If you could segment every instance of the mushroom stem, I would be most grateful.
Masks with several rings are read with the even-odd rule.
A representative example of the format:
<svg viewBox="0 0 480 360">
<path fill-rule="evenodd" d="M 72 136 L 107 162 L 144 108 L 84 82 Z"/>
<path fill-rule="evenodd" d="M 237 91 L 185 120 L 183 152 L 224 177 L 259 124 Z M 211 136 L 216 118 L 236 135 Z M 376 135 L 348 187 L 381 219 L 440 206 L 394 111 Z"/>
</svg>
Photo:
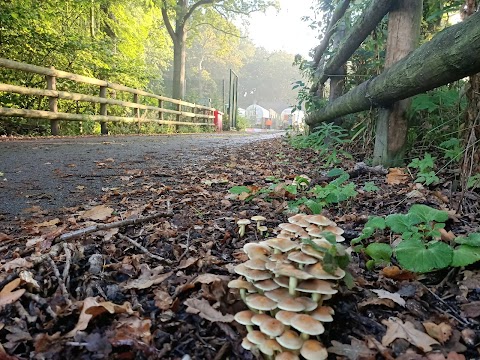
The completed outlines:
<svg viewBox="0 0 480 360">
<path fill-rule="evenodd" d="M 296 294 L 296 288 L 298 284 L 298 279 L 294 277 L 289 277 L 289 293 L 290 295 L 295 296 Z"/>
<path fill-rule="evenodd" d="M 240 294 L 241 298 L 244 302 L 245 304 L 246 302 L 246 289 L 240 289 Z"/>
<path fill-rule="evenodd" d="M 310 336 L 310 335 L 305 333 L 301 333 L 300 336 L 304 341 L 309 340 Z"/>
<path fill-rule="evenodd" d="M 250 332 L 254 330 L 252 325 L 246 325 L 247 332 Z"/>
<path fill-rule="evenodd" d="M 245 232 L 245 227 L 247 226 L 243 225 L 239 225 L 239 236 L 242 237 L 244 236 Z"/>
<path fill-rule="evenodd" d="M 318 303 L 318 306 L 321 306 L 322 305 L 322 301 L 321 294 L 317 293 L 312 293 L 312 300 L 317 303 Z"/>
</svg>

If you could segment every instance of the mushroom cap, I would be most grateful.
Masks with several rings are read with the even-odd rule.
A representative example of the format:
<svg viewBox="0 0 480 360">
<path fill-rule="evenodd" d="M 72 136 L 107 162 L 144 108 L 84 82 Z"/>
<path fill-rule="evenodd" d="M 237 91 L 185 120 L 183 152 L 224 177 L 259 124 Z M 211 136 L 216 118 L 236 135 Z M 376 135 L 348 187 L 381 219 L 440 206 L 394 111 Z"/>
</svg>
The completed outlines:
<svg viewBox="0 0 480 360">
<path fill-rule="evenodd" d="M 270 269 L 274 274 L 282 276 L 294 277 L 298 279 L 304 280 L 313 278 L 313 276 L 306 272 L 297 268 L 291 264 L 276 264 L 279 265 L 274 268 L 275 269 Z"/>
<path fill-rule="evenodd" d="M 247 268 L 254 270 L 265 270 L 265 265 L 266 261 L 260 258 L 256 258 L 254 259 L 250 259 L 247 261 L 243 263 Z"/>
<path fill-rule="evenodd" d="M 234 315 L 235 321 L 236 321 L 240 324 L 245 325 L 254 325 L 251 319 L 255 314 L 254 312 L 249 310 L 245 310 L 238 313 Z"/>
<path fill-rule="evenodd" d="M 324 231 L 328 231 L 336 235 L 342 235 L 345 231 L 341 228 L 337 226 L 333 226 L 331 225 L 323 228 Z"/>
<path fill-rule="evenodd" d="M 310 335 L 318 335 L 322 334 L 325 330 L 321 322 L 306 314 L 299 314 L 291 319 L 291 326 L 300 332 Z"/>
<path fill-rule="evenodd" d="M 275 318 L 280 321 L 285 325 L 290 326 L 292 318 L 297 315 L 297 313 L 290 311 L 280 310 L 275 314 Z"/>
<path fill-rule="evenodd" d="M 251 219 L 253 221 L 265 221 L 266 219 L 266 218 L 260 215 L 255 215 L 257 216 L 252 216 Z"/>
<path fill-rule="evenodd" d="M 308 233 L 311 237 L 324 238 L 323 232 L 325 231 L 318 227 L 315 229 L 309 230 Z"/>
<path fill-rule="evenodd" d="M 251 223 L 251 221 L 247 219 L 240 219 L 237 221 L 237 225 L 247 225 Z"/>
<path fill-rule="evenodd" d="M 228 287 L 234 289 L 245 289 L 249 291 L 253 291 L 256 289 L 255 288 L 252 283 L 242 279 L 233 279 L 235 280 L 231 280 L 228 284 Z"/>
<path fill-rule="evenodd" d="M 342 279 L 345 275 L 345 271 L 340 268 L 336 269 L 334 274 L 331 274 L 325 271 L 322 264 L 320 262 L 313 265 L 309 265 L 305 267 L 305 271 L 317 279 L 330 280 L 335 280 Z"/>
<path fill-rule="evenodd" d="M 256 259 L 258 258 L 263 259 L 267 257 L 270 253 L 270 248 L 267 246 L 256 243 L 248 243 L 243 246 L 244 253 L 245 252 L 249 258 L 250 259 Z"/>
<path fill-rule="evenodd" d="M 252 285 L 255 285 L 253 286 L 263 291 L 270 291 L 279 288 L 279 285 L 274 282 L 273 280 L 269 279 L 265 280 L 264 280 L 256 282 Z"/>
<path fill-rule="evenodd" d="M 256 330 L 252 330 L 254 331 L 250 331 L 247 335 L 247 339 L 252 343 L 256 345 L 258 345 L 262 343 L 268 339 L 267 336 L 260 331 Z"/>
<path fill-rule="evenodd" d="M 265 296 L 257 294 L 253 294 L 255 295 L 250 295 L 246 297 L 246 304 L 251 308 L 262 311 L 270 311 L 276 308 L 277 308 L 277 303 L 274 301 Z"/>
<path fill-rule="evenodd" d="M 276 302 L 278 302 L 282 299 L 289 296 L 289 294 L 288 289 L 282 288 L 277 288 L 277 289 L 270 291 L 265 292 L 264 295 L 270 299 Z M 288 277 L 287 279 L 287 284 L 288 282 Z"/>
<path fill-rule="evenodd" d="M 278 227 L 283 230 L 285 230 L 291 233 L 295 233 L 295 234 L 299 232 L 304 232 L 304 231 L 303 227 L 300 226 L 295 224 L 289 223 L 281 223 L 283 224 L 279 224 Z"/>
<path fill-rule="evenodd" d="M 292 297 L 285 297 L 279 301 L 277 305 L 278 308 L 282 310 L 295 312 L 299 312 L 304 311 L 306 307 L 303 303 Z"/>
<path fill-rule="evenodd" d="M 271 318 L 262 322 L 260 325 L 260 331 L 261 331 L 265 334 L 271 337 L 275 337 L 279 336 L 283 333 L 285 329 L 285 325 L 277 319 Z"/>
<path fill-rule="evenodd" d="M 283 230 L 278 234 L 277 233 L 276 238 L 288 239 L 292 239 L 294 236 L 294 235 L 288 232 L 284 232 Z"/>
<path fill-rule="evenodd" d="M 287 259 L 297 263 L 306 265 L 315 264 L 319 261 L 315 258 L 304 253 L 300 251 L 293 251 L 288 254 Z"/>
<path fill-rule="evenodd" d="M 278 263 L 276 262 L 283 263 L 290 263 L 287 258 L 286 254 L 281 253 L 279 254 L 273 254 L 268 258 L 271 262 Z"/>
<path fill-rule="evenodd" d="M 264 342 L 260 344 L 259 349 L 262 353 L 268 356 L 272 356 L 275 352 L 280 351 L 283 349 L 281 347 L 275 339 L 269 339 Z"/>
<path fill-rule="evenodd" d="M 312 312 L 310 314 L 313 318 L 319 321 L 324 322 L 332 322 L 333 320 L 332 314 L 333 316 L 334 312 L 334 311 L 331 307 L 327 306 L 320 306 Z"/>
<path fill-rule="evenodd" d="M 278 238 L 272 238 L 265 241 L 264 243 L 270 247 L 274 249 L 280 250 L 282 252 L 287 252 L 298 247 L 300 245 L 296 242 L 288 239 Z"/>
<path fill-rule="evenodd" d="M 306 215 L 304 214 L 297 214 L 293 216 L 288 218 L 288 222 L 302 227 L 307 227 L 311 224 L 305 219 Z"/>
<path fill-rule="evenodd" d="M 249 341 L 247 337 L 245 337 L 242 341 L 241 345 L 244 349 L 249 350 L 253 349 L 255 346 L 255 344 L 250 341 Z"/>
<path fill-rule="evenodd" d="M 299 358 L 297 354 L 291 352 L 283 351 L 282 353 L 278 354 L 275 358 L 275 360 L 299 360 Z"/>
<path fill-rule="evenodd" d="M 327 349 L 319 342 L 315 340 L 308 340 L 303 343 L 302 349 L 301 347 L 300 354 L 307 360 L 324 360 L 328 358 L 328 356 Z"/>
<path fill-rule="evenodd" d="M 260 232 L 266 232 L 268 229 L 268 227 L 266 226 L 259 226 L 258 229 Z"/>
<path fill-rule="evenodd" d="M 236 266 L 235 266 L 234 270 L 236 273 L 245 277 L 249 280 L 258 281 L 265 280 L 271 278 L 271 276 L 270 272 L 266 271 L 258 270 L 253 270 L 249 268 L 242 263 Z"/>
<path fill-rule="evenodd" d="M 323 227 L 324 226 L 336 225 L 335 224 L 335 223 L 326 217 L 322 215 L 313 215 L 305 219 L 310 223 L 315 224 Z"/>
<path fill-rule="evenodd" d="M 301 338 L 295 331 L 291 330 L 286 330 L 282 335 L 276 338 L 277 342 L 282 346 L 287 349 L 292 350 L 297 350 L 301 348 L 303 344 L 303 340 Z"/>
<path fill-rule="evenodd" d="M 338 290 L 331 288 L 333 284 L 327 281 L 318 279 L 311 279 L 302 281 L 298 284 L 296 290 L 303 292 L 309 293 L 328 294 L 337 294 Z"/>
<path fill-rule="evenodd" d="M 273 278 L 274 282 L 275 282 L 281 287 L 287 289 L 282 289 L 283 290 L 287 290 L 288 293 L 289 283 L 289 278 L 286 276 L 278 276 L 280 277 L 275 277 Z M 279 290 L 281 290 L 280 289 L 276 289 Z"/>
<path fill-rule="evenodd" d="M 308 255 L 316 258 L 320 260 L 322 260 L 324 256 L 324 253 L 321 252 L 316 250 L 310 245 L 306 244 L 302 244 L 300 248 L 302 252 Z"/>
<path fill-rule="evenodd" d="M 252 316 L 251 321 L 254 325 L 259 326 L 265 321 L 266 321 L 273 318 L 267 314 L 263 314 L 254 314 L 256 315 Z"/>
<path fill-rule="evenodd" d="M 305 312 L 310 312 L 314 310 L 318 307 L 318 303 L 312 300 L 311 298 L 307 297 L 297 297 L 296 300 L 301 303 L 305 306 Z"/>
</svg>

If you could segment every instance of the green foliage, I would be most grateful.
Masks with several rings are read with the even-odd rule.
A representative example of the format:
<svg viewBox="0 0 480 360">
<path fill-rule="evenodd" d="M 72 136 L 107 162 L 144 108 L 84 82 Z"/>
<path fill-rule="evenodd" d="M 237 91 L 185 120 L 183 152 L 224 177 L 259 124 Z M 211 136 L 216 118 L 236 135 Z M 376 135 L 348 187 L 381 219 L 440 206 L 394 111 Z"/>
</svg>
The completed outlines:
<svg viewBox="0 0 480 360">
<path fill-rule="evenodd" d="M 237 131 L 243 131 L 248 127 L 249 123 L 248 119 L 243 116 L 239 115 L 237 115 L 237 119 L 236 128 Z"/>
<path fill-rule="evenodd" d="M 452 138 L 450 139 L 445 141 L 441 143 L 439 147 L 444 153 L 444 157 L 446 160 L 459 161 L 463 152 L 464 148 L 463 147 L 460 139 L 456 138 Z"/>
<path fill-rule="evenodd" d="M 467 188 L 472 190 L 480 188 L 480 174 L 475 174 L 477 175 L 470 176 L 467 181 Z"/>
<path fill-rule="evenodd" d="M 435 166 L 434 162 L 436 158 L 431 156 L 429 153 L 425 153 L 424 158 L 422 159 L 416 158 L 412 160 L 412 162 L 407 166 L 414 169 L 417 169 L 417 177 L 415 181 L 418 183 L 423 183 L 427 185 L 436 184 L 441 180 L 436 176 L 435 170 L 433 171 Z"/>
<path fill-rule="evenodd" d="M 376 186 L 374 182 L 366 181 L 363 187 L 363 190 L 366 192 L 376 192 L 380 190 L 379 187 Z"/>
<path fill-rule="evenodd" d="M 389 229 L 392 234 L 400 236 L 401 240 L 392 253 L 388 252 L 391 245 L 372 243 L 364 251 L 373 259 L 369 266 L 373 266 L 393 253 L 401 266 L 410 271 L 422 273 L 445 268 L 449 266 L 465 266 L 480 261 L 480 233 L 473 233 L 465 237 L 458 237 L 454 240 L 456 247 L 441 241 L 440 229 L 443 229 L 448 218 L 448 213 L 422 204 L 417 204 L 412 206 L 407 214 L 391 214 L 384 219 L 380 217 L 371 217 L 365 225 L 361 235 L 351 242 L 352 246 L 358 244 L 364 240 L 372 237 L 377 230 Z M 360 251 L 364 246 L 356 246 L 355 250 Z"/>
<path fill-rule="evenodd" d="M 366 247 L 365 252 L 371 259 L 367 263 L 366 265 L 368 269 L 373 269 L 377 265 L 386 265 L 390 263 L 393 252 L 392 248 L 389 244 L 381 243 L 371 243 Z"/>
</svg>

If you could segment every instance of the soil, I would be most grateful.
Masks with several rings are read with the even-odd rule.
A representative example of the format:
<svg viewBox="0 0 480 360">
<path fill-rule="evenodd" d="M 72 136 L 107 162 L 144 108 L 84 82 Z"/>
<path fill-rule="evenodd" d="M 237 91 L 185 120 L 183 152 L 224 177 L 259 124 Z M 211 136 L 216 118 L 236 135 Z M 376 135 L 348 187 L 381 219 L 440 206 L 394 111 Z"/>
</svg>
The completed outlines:
<svg viewBox="0 0 480 360">
<path fill-rule="evenodd" d="M 0 275 L 0 342 L 0 359 L 254 359 L 258 356 L 243 349 L 241 344 L 246 328 L 232 320 L 232 315 L 246 308 L 236 291 L 228 288 L 228 281 L 238 278 L 232 268 L 245 260 L 242 245 L 279 233 L 278 225 L 289 220 L 288 205 L 308 193 L 294 195 L 284 190 L 299 175 L 306 175 L 315 184 L 326 185 L 328 181 L 321 157 L 315 151 L 294 149 L 278 134 L 247 136 L 223 134 L 177 137 L 123 137 L 13 141 L 0 142 L 1 154 L 10 154 L 0 166 L 6 180 L 2 183 L 0 231 L 1 270 Z M 327 304 L 335 309 L 334 322 L 324 324 L 326 331 L 319 338 L 329 349 L 329 359 L 479 359 L 480 274 L 478 265 L 444 270 L 426 274 L 415 274 L 382 265 L 367 270 L 365 253 L 354 253 L 348 269 L 355 281 L 352 289 L 341 283 L 338 292 Z M 407 212 L 412 204 L 419 203 L 453 211 L 462 194 L 450 192 L 448 182 L 429 188 L 417 186 L 411 179 L 397 185 L 388 184 L 384 174 L 358 171 L 351 172 L 358 194 L 355 198 L 324 209 L 322 213 L 344 229 L 347 242 L 359 235 L 369 216 Z M 459 235 L 479 231 L 478 193 L 464 193 L 463 213 L 451 211 L 446 230 Z M 253 224 L 247 226 L 245 236 L 239 237 L 237 220 L 256 215 L 266 216 L 267 235 L 260 235 Z M 438 341 L 430 348 L 416 338 L 426 335 L 427 322 L 441 328 L 427 333 Z M 361 158 L 342 159 L 341 166 L 349 172 Z M 402 337 L 400 328 L 408 323 L 417 331 Z M 366 182 L 373 182 L 379 189 L 373 192 L 362 190 Z M 398 337 L 387 344 L 385 337 L 388 330 Z M 249 193 L 237 194 L 232 188 L 246 186 Z M 373 240 L 387 242 L 392 240 L 379 235 Z M 299 211 L 309 213 L 308 207 L 300 206 Z"/>
</svg>

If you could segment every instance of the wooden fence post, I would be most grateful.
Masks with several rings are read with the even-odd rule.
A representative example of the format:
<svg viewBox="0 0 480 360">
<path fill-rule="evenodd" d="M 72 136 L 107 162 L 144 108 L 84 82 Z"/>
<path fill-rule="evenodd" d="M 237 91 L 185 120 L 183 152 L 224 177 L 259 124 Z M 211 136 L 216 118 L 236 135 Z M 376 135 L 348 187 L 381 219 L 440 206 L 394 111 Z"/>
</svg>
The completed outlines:
<svg viewBox="0 0 480 360">
<path fill-rule="evenodd" d="M 138 108 L 133 108 L 133 117 L 137 118 L 138 120 L 140 117 L 140 109 Z M 134 93 L 133 96 L 133 102 L 138 104 L 139 98 L 138 94 Z M 137 124 L 139 134 L 141 131 L 141 123 L 139 122 Z"/>
<path fill-rule="evenodd" d="M 177 111 L 181 112 L 182 110 L 182 106 L 183 105 L 179 104 L 177 106 Z M 181 118 L 179 113 L 178 115 L 177 113 L 176 117 L 176 121 L 179 122 Z M 179 130 L 179 125 L 175 125 L 175 131 L 178 132 Z"/>
<path fill-rule="evenodd" d="M 58 98 L 54 97 L 49 97 L 49 110 L 54 113 L 58 112 Z M 56 77 L 47 75 L 46 77 L 47 85 L 47 89 L 50 90 L 56 90 Z M 56 136 L 59 135 L 59 120 L 52 120 L 50 121 L 51 125 L 51 131 L 52 135 Z M 54 70 L 56 69 L 52 66 L 51 65 L 50 69 Z"/>
<path fill-rule="evenodd" d="M 108 135 L 108 130 L 107 123 L 103 121 L 99 124 L 101 124 L 101 134 L 104 135 Z M 100 115 L 107 116 L 107 104 L 105 103 L 101 103 L 100 106 Z M 107 91 L 107 87 L 105 86 L 100 86 L 100 97 L 102 98 L 106 98 Z"/>
<path fill-rule="evenodd" d="M 160 120 L 164 120 L 164 115 L 163 111 L 159 111 L 159 115 L 158 116 Z M 158 100 L 158 107 L 162 109 L 163 109 L 163 100 Z"/>
</svg>

